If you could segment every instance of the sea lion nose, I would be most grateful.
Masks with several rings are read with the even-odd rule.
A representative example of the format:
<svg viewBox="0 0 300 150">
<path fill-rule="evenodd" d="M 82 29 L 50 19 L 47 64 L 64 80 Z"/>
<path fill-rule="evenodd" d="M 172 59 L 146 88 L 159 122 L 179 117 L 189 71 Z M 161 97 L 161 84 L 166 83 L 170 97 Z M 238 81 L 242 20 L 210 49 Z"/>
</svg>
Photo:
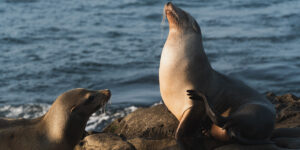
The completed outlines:
<svg viewBox="0 0 300 150">
<path fill-rule="evenodd" d="M 172 5 L 172 2 L 167 2 L 166 4 L 167 6 Z"/>
<path fill-rule="evenodd" d="M 102 90 L 102 93 L 109 97 L 111 96 L 111 91 L 108 89 L 104 89 L 106 90 Z"/>
</svg>

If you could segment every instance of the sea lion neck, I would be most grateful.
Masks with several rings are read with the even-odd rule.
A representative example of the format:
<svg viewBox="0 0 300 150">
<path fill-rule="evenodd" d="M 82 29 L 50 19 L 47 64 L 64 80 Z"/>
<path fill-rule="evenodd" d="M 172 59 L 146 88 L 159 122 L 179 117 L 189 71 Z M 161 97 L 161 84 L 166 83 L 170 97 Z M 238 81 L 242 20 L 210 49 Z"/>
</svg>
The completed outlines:
<svg viewBox="0 0 300 150">
<path fill-rule="evenodd" d="M 58 141 L 64 138 L 64 133 L 67 127 L 67 123 L 69 120 L 69 115 L 59 104 L 55 103 L 54 103 L 47 113 L 44 115 L 42 120 L 40 123 L 40 124 L 46 131 L 49 139 L 54 141 Z"/>
<path fill-rule="evenodd" d="M 50 142 L 51 143 L 59 143 L 65 146 L 66 149 L 69 149 L 75 146 L 78 142 L 83 137 L 85 129 L 85 123 L 86 119 L 78 118 L 74 120 L 74 116 L 70 117 L 71 114 L 65 113 L 63 111 L 59 111 L 59 109 L 52 110 L 51 109 L 42 117 L 42 121 L 38 124 L 37 123 L 38 128 L 43 129 L 42 133 L 46 133 L 45 136 Z"/>
<path fill-rule="evenodd" d="M 185 33 L 173 31 L 170 30 L 168 37 L 163 49 L 163 54 L 161 55 L 166 55 L 166 58 L 173 61 L 179 61 L 179 63 L 192 63 L 196 61 L 198 65 L 196 66 L 203 68 L 212 69 L 207 57 L 204 51 L 201 34 L 193 33 Z"/>
<path fill-rule="evenodd" d="M 52 106 L 46 114 L 42 117 L 42 121 L 38 124 L 46 131 L 48 137 L 47 138 L 51 141 L 56 142 L 58 141 L 66 143 L 70 146 L 73 146 L 77 144 L 77 143 L 83 135 L 85 130 L 84 130 L 86 126 L 86 122 L 88 121 L 89 116 L 86 116 L 80 115 L 76 113 L 71 113 L 71 110 L 68 110 L 64 104 L 60 103 L 60 101 L 56 100 L 53 104 Z"/>
<path fill-rule="evenodd" d="M 64 134 L 66 138 L 66 142 L 70 145 L 75 146 L 82 137 L 83 137 L 86 125 L 87 120 L 88 122 L 88 117 L 86 117 L 80 116 L 76 114 L 74 115 L 72 114 L 71 120 L 69 119 L 66 124 L 66 129 Z M 75 131 L 77 132 L 74 132 Z"/>
</svg>

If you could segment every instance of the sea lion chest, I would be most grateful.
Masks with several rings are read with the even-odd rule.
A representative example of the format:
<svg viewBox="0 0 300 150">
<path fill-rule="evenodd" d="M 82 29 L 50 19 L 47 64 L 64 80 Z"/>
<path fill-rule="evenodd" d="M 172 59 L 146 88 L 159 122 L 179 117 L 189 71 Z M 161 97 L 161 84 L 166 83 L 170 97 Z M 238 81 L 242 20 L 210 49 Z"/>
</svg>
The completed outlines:
<svg viewBox="0 0 300 150">
<path fill-rule="evenodd" d="M 180 120 L 183 113 L 186 109 L 192 106 L 192 102 L 186 94 L 186 90 L 190 89 L 194 89 L 196 84 L 194 80 L 196 76 L 200 77 L 198 73 L 193 71 L 197 68 L 195 64 L 197 57 L 197 52 L 193 52 L 194 47 L 183 41 L 187 40 L 183 38 L 177 38 L 173 39 L 169 38 L 168 39 L 163 49 L 160 62 L 159 76 L 160 88 L 161 95 L 164 102 L 170 111 Z M 184 50 L 189 48 L 189 51 Z"/>
</svg>

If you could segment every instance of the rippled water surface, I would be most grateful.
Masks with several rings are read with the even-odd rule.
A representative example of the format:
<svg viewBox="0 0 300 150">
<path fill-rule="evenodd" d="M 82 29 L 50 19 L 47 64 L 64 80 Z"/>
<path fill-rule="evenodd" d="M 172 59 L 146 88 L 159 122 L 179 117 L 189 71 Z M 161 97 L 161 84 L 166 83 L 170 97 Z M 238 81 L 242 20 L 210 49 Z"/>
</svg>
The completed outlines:
<svg viewBox="0 0 300 150">
<path fill-rule="evenodd" d="M 158 70 L 161 50 L 168 33 L 168 24 L 161 25 L 163 6 L 166 1 L 152 0 L 71 0 L 60 1 L 56 0 L 0 0 L 0 115 L 7 117 L 34 117 L 43 114 L 58 95 L 70 89 L 80 87 L 92 89 L 101 89 L 108 88 L 112 90 L 112 104 L 106 114 L 97 113 L 93 115 L 88 127 L 90 129 L 98 128 L 115 117 L 123 116 L 138 107 L 151 105 L 161 100 L 159 92 L 158 79 Z M 172 1 L 191 14 L 198 21 L 203 33 L 205 50 L 213 67 L 220 72 L 242 80 L 262 93 L 270 91 L 280 94 L 290 92 L 300 96 L 300 1 L 296 0 L 231 0 L 225 1 L 219 0 L 182 1 Z"/>
</svg>

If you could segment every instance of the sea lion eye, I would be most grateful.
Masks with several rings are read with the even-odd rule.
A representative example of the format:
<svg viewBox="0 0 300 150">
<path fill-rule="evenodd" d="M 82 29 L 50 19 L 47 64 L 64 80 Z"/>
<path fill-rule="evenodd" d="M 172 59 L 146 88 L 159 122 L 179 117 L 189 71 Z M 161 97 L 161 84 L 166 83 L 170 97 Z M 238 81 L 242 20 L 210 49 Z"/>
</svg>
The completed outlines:
<svg viewBox="0 0 300 150">
<path fill-rule="evenodd" d="M 87 100 L 86 98 L 86 102 L 85 100 L 84 105 L 86 105 L 90 103 L 94 100 L 95 96 L 94 95 L 90 95 L 88 98 Z"/>
<path fill-rule="evenodd" d="M 192 25 L 192 26 L 194 30 L 196 33 L 200 33 L 200 28 L 198 24 L 194 19 Z"/>
</svg>

